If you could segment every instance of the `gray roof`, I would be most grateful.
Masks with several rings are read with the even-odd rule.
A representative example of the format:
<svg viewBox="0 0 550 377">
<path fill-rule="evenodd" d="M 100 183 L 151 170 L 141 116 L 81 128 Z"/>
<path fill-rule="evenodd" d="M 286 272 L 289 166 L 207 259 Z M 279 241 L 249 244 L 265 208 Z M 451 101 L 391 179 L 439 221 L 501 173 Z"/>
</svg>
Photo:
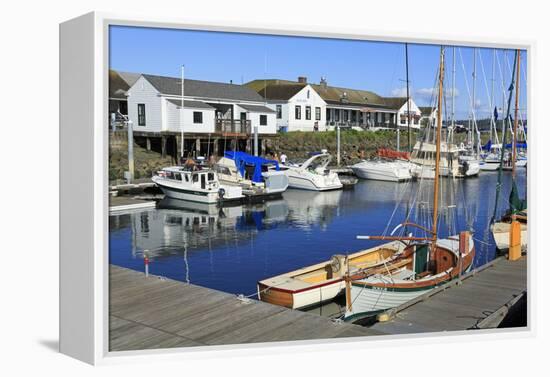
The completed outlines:
<svg viewBox="0 0 550 377">
<path fill-rule="evenodd" d="M 117 72 L 119 75 L 128 85 L 130 87 L 138 80 L 141 75 L 140 73 L 126 72 L 117 71 Z"/>
<path fill-rule="evenodd" d="M 211 109 L 214 110 L 215 108 L 205 103 L 200 101 L 196 101 L 184 100 L 184 106 L 187 108 L 207 109 Z M 167 99 L 167 101 L 179 107 L 181 107 L 181 99 Z"/>
<path fill-rule="evenodd" d="M 243 85 L 223 83 L 186 79 L 184 84 L 185 96 L 205 98 L 221 99 L 247 101 L 263 102 L 263 98 L 255 91 Z M 181 95 L 181 78 L 168 77 L 143 74 L 142 76 L 148 80 L 161 94 L 172 95 Z"/>
<path fill-rule="evenodd" d="M 275 111 L 265 106 L 259 105 L 254 105 L 240 104 L 237 106 L 242 107 L 242 108 L 251 112 L 271 113 L 274 113 Z"/>
</svg>

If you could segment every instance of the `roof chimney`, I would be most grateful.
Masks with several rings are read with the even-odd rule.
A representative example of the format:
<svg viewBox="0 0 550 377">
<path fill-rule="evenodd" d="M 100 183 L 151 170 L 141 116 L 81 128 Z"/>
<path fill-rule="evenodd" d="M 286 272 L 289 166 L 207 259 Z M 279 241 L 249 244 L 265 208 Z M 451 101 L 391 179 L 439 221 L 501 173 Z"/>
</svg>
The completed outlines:
<svg viewBox="0 0 550 377">
<path fill-rule="evenodd" d="M 298 82 L 301 83 L 306 84 L 307 82 L 307 77 L 303 76 L 299 76 L 298 78 Z"/>
<path fill-rule="evenodd" d="M 328 88 L 327 87 L 327 81 L 326 77 L 321 77 L 320 84 L 320 86 L 324 89 Z"/>
</svg>

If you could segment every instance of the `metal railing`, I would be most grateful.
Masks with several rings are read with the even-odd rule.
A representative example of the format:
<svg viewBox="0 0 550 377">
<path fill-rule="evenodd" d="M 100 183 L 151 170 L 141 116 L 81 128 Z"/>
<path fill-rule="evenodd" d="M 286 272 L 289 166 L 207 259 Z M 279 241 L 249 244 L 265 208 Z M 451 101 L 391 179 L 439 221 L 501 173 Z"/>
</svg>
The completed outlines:
<svg viewBox="0 0 550 377">
<path fill-rule="evenodd" d="M 220 119 L 216 119 L 215 130 L 217 132 L 226 133 L 247 134 L 251 134 L 251 124 L 250 120 L 242 120 Z"/>
</svg>

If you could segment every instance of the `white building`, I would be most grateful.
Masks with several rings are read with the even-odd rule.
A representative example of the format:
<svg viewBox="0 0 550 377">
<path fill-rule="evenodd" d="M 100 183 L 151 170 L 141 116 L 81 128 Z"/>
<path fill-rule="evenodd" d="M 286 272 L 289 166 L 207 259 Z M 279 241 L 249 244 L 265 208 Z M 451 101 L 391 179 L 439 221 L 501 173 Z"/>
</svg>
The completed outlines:
<svg viewBox="0 0 550 377">
<path fill-rule="evenodd" d="M 326 129 L 326 103 L 312 87 L 303 81 L 294 85 L 283 85 L 273 84 L 264 86 L 260 93 L 266 101 L 268 107 L 275 111 L 276 125 L 278 131 L 322 131 Z"/>
<path fill-rule="evenodd" d="M 299 130 L 310 131 L 316 129 L 320 130 L 331 129 L 337 126 L 342 127 L 361 129 L 380 128 L 392 128 L 403 126 L 401 117 L 405 117 L 406 124 L 407 103 L 406 98 L 398 98 L 382 97 L 371 91 L 366 90 L 329 86 L 326 79 L 322 78 L 319 84 L 309 84 L 306 77 L 299 77 L 297 81 L 282 80 L 278 79 L 255 80 L 245 84 L 255 90 L 267 100 L 269 106 L 277 110 L 277 129 L 290 131 Z M 420 111 L 412 99 L 410 100 L 411 122 L 411 128 L 419 128 Z M 308 113 L 304 108 L 309 106 L 309 111 L 316 113 L 309 118 Z M 320 115 L 316 112 L 320 110 Z"/>
<path fill-rule="evenodd" d="M 233 84 L 211 82 L 186 79 L 184 85 L 184 95 L 185 99 L 182 119 L 181 96 L 181 79 L 176 78 L 148 75 L 142 75 L 128 91 L 128 115 L 134 126 L 134 130 L 144 132 L 181 132 L 182 126 L 185 133 L 227 133 L 250 134 L 257 125 L 259 134 L 276 134 L 274 111 L 264 106 L 264 100 L 255 92 L 244 86 Z"/>
<path fill-rule="evenodd" d="M 386 97 L 384 99 L 387 106 L 396 112 L 396 126 L 401 128 L 408 127 L 407 113 L 410 111 L 410 127 L 414 129 L 420 129 L 422 113 L 420 109 L 416 104 L 412 98 L 409 98 L 409 101 L 407 105 L 407 97 Z"/>
</svg>

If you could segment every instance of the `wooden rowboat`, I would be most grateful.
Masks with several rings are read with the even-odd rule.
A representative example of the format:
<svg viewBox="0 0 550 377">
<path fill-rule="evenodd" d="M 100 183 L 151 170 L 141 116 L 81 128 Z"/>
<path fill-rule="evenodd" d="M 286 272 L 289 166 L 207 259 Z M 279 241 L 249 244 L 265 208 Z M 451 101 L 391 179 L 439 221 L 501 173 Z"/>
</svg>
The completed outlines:
<svg viewBox="0 0 550 377">
<path fill-rule="evenodd" d="M 322 303 L 333 299 L 344 292 L 345 285 L 344 278 L 345 274 L 349 272 L 353 273 L 381 265 L 393 259 L 395 255 L 402 252 L 405 246 L 402 242 L 395 241 L 379 246 L 357 252 L 346 256 L 337 254 L 327 261 L 259 281 L 257 285 L 259 300 L 294 309 L 300 309 Z"/>
</svg>

